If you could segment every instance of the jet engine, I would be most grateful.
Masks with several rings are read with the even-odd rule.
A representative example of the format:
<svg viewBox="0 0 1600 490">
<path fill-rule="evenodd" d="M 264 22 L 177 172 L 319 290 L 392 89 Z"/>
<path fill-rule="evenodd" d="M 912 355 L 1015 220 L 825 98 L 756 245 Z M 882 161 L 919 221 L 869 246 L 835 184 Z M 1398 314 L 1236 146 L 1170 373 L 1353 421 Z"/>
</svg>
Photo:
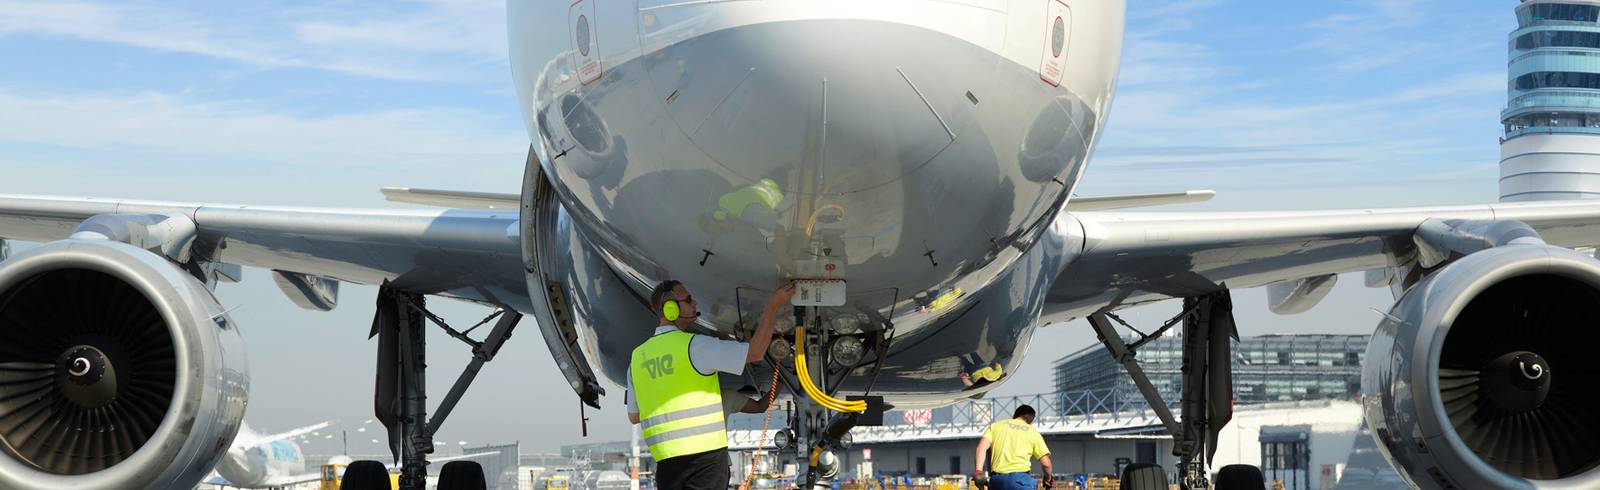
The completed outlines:
<svg viewBox="0 0 1600 490">
<path fill-rule="evenodd" d="M 124 243 L 105 240 L 68 239 L 43 245 L 0 262 L 0 488 L 21 490 L 194 488 L 227 450 L 240 427 L 248 392 L 245 352 L 237 328 L 207 288 L 192 275 L 160 255 Z"/>
<path fill-rule="evenodd" d="M 1445 489 L 1507 488 L 1538 489 L 1600 489 L 1600 352 L 1600 260 L 1565 249 L 1543 245 L 1505 245 L 1466 255 L 1426 278 L 1406 292 L 1380 323 L 1368 348 L 1362 380 L 1363 408 L 1374 438 L 1390 462 L 1417 487 Z"/>
</svg>

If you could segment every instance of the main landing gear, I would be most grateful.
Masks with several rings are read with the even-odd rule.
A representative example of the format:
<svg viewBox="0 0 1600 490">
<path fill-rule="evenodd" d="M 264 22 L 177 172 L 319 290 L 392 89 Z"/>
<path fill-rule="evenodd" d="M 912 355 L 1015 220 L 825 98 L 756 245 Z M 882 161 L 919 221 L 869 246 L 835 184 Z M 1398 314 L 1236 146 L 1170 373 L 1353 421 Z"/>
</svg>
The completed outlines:
<svg viewBox="0 0 1600 490">
<path fill-rule="evenodd" d="M 521 314 L 506 308 L 501 308 L 465 331 L 457 331 L 427 309 L 423 295 L 401 291 L 384 284 L 378 293 L 377 308 L 370 335 L 378 338 L 377 374 L 375 398 L 376 416 L 388 430 L 390 450 L 403 467 L 399 482 L 401 490 L 422 490 L 425 486 L 427 455 L 434 451 L 434 435 L 470 385 L 483 365 L 492 360 L 522 318 Z M 432 416 L 427 415 L 426 367 L 426 321 L 430 321 L 472 348 L 473 360 L 468 364 Z M 494 324 L 483 341 L 473 340 L 468 334 L 493 320 Z"/>
<path fill-rule="evenodd" d="M 1174 439 L 1173 454 L 1179 458 L 1178 470 L 1180 487 L 1187 489 L 1206 489 L 1209 485 L 1206 468 L 1214 457 L 1218 433 L 1232 418 L 1231 340 L 1238 340 L 1229 292 L 1225 289 L 1214 293 L 1184 299 L 1184 311 L 1147 336 L 1108 311 L 1091 314 L 1088 319 L 1114 360 L 1121 364 Z M 1183 350 L 1181 420 L 1176 419 L 1166 403 L 1135 360 L 1137 349 L 1160 336 L 1179 322 L 1182 326 Z M 1141 335 L 1133 343 L 1126 343 L 1117 333 L 1113 320 Z"/>
</svg>

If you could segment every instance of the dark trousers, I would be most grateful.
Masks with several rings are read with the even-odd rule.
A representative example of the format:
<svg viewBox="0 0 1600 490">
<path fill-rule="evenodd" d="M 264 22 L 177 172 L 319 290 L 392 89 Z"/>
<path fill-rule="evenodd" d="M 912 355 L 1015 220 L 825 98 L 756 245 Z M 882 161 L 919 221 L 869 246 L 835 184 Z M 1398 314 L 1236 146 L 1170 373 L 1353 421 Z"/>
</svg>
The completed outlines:
<svg viewBox="0 0 1600 490">
<path fill-rule="evenodd" d="M 731 473 L 729 453 L 725 447 L 711 451 L 674 457 L 657 462 L 655 478 L 657 490 L 728 490 Z"/>
</svg>

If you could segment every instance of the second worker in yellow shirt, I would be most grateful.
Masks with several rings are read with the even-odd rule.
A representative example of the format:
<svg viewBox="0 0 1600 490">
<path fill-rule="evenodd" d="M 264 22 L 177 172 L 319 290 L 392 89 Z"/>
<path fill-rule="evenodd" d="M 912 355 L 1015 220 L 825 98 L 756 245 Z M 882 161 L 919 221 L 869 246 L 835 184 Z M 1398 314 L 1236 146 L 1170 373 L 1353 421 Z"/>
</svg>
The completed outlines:
<svg viewBox="0 0 1600 490">
<path fill-rule="evenodd" d="M 1044 471 L 1046 488 L 1053 486 L 1052 472 L 1053 468 L 1049 457 L 1050 451 L 1042 437 L 1033 425 L 1036 415 L 1035 411 L 1030 405 L 1021 405 L 1014 411 L 1013 418 L 991 424 L 978 443 L 975 459 L 976 463 L 975 477 L 985 477 L 984 466 L 987 454 L 992 449 L 993 457 L 990 462 L 992 469 L 988 474 L 990 488 L 994 490 L 1035 490 L 1038 481 L 1030 474 L 1032 458 L 1038 458 Z"/>
</svg>

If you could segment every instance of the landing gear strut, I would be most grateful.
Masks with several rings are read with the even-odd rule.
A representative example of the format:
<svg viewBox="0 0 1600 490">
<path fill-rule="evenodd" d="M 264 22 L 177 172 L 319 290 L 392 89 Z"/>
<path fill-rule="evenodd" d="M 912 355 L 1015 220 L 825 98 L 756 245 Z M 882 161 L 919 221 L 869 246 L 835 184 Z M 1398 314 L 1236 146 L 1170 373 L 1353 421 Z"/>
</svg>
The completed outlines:
<svg viewBox="0 0 1600 490">
<path fill-rule="evenodd" d="M 1214 457 L 1218 432 L 1232 419 L 1231 339 L 1237 340 L 1237 329 L 1233 320 L 1231 298 L 1227 289 L 1215 293 L 1184 299 L 1184 311 L 1151 334 L 1145 335 L 1108 311 L 1090 315 L 1088 320 L 1114 359 L 1122 365 L 1174 440 L 1173 454 L 1179 458 L 1178 470 L 1180 487 L 1187 489 L 1203 489 L 1209 487 L 1206 466 Z M 1181 407 L 1182 419 L 1176 419 L 1159 393 L 1135 360 L 1136 350 L 1181 322 L 1183 329 L 1183 354 Z M 1140 339 L 1129 345 L 1119 336 L 1111 319 L 1141 334 Z"/>
<path fill-rule="evenodd" d="M 807 490 L 830 488 L 833 481 L 839 473 L 839 459 L 835 451 L 840 449 L 837 436 L 830 442 L 826 436 L 828 432 L 823 424 L 831 421 L 827 410 L 804 397 L 796 397 L 791 418 L 791 426 L 796 437 L 793 445 L 795 461 L 804 474 L 804 480 L 798 487 Z M 832 417 L 836 420 L 841 414 Z M 848 426 L 843 431 L 848 432 Z M 849 425 L 854 425 L 852 420 Z"/>
<path fill-rule="evenodd" d="M 432 439 L 484 364 L 492 360 L 521 319 L 519 313 L 503 307 L 465 331 L 457 331 L 427 309 L 423 295 L 397 290 L 384 283 L 380 288 L 371 335 L 378 337 L 378 358 L 375 407 L 377 417 L 387 428 L 392 456 L 402 464 L 400 483 L 401 490 L 422 490 L 425 486 L 427 455 L 434 451 Z M 462 372 L 431 418 L 427 414 L 425 321 L 432 321 L 450 335 L 472 347 L 473 359 Z M 496 322 L 482 342 L 471 339 L 468 334 L 491 321 Z"/>
<path fill-rule="evenodd" d="M 830 489 L 842 468 L 838 453 L 849 448 L 851 444 L 850 430 L 860 424 L 881 426 L 881 415 L 885 408 L 880 397 L 867 397 L 866 412 L 839 412 L 831 411 L 805 394 L 786 379 L 786 383 L 795 396 L 794 405 L 789 424 L 795 437 L 792 445 L 794 461 L 805 473 L 800 488 L 807 490 Z M 844 369 L 831 379 L 829 375 L 830 360 L 826 353 L 827 349 L 805 348 L 820 355 L 809 358 L 806 366 L 799 366 L 809 370 L 812 378 L 818 380 L 829 397 L 842 384 L 843 378 L 859 365 Z M 885 323 L 874 343 L 876 356 L 872 377 L 875 378 L 886 352 L 891 330 Z M 806 331 L 804 337 L 797 336 L 794 340 L 798 347 L 803 341 L 808 345 L 827 346 L 829 331 L 820 327 Z M 797 325 L 821 325 L 821 315 L 806 316 L 807 308 L 795 307 L 795 320 Z M 869 382 L 867 392 L 872 388 Z"/>
</svg>

